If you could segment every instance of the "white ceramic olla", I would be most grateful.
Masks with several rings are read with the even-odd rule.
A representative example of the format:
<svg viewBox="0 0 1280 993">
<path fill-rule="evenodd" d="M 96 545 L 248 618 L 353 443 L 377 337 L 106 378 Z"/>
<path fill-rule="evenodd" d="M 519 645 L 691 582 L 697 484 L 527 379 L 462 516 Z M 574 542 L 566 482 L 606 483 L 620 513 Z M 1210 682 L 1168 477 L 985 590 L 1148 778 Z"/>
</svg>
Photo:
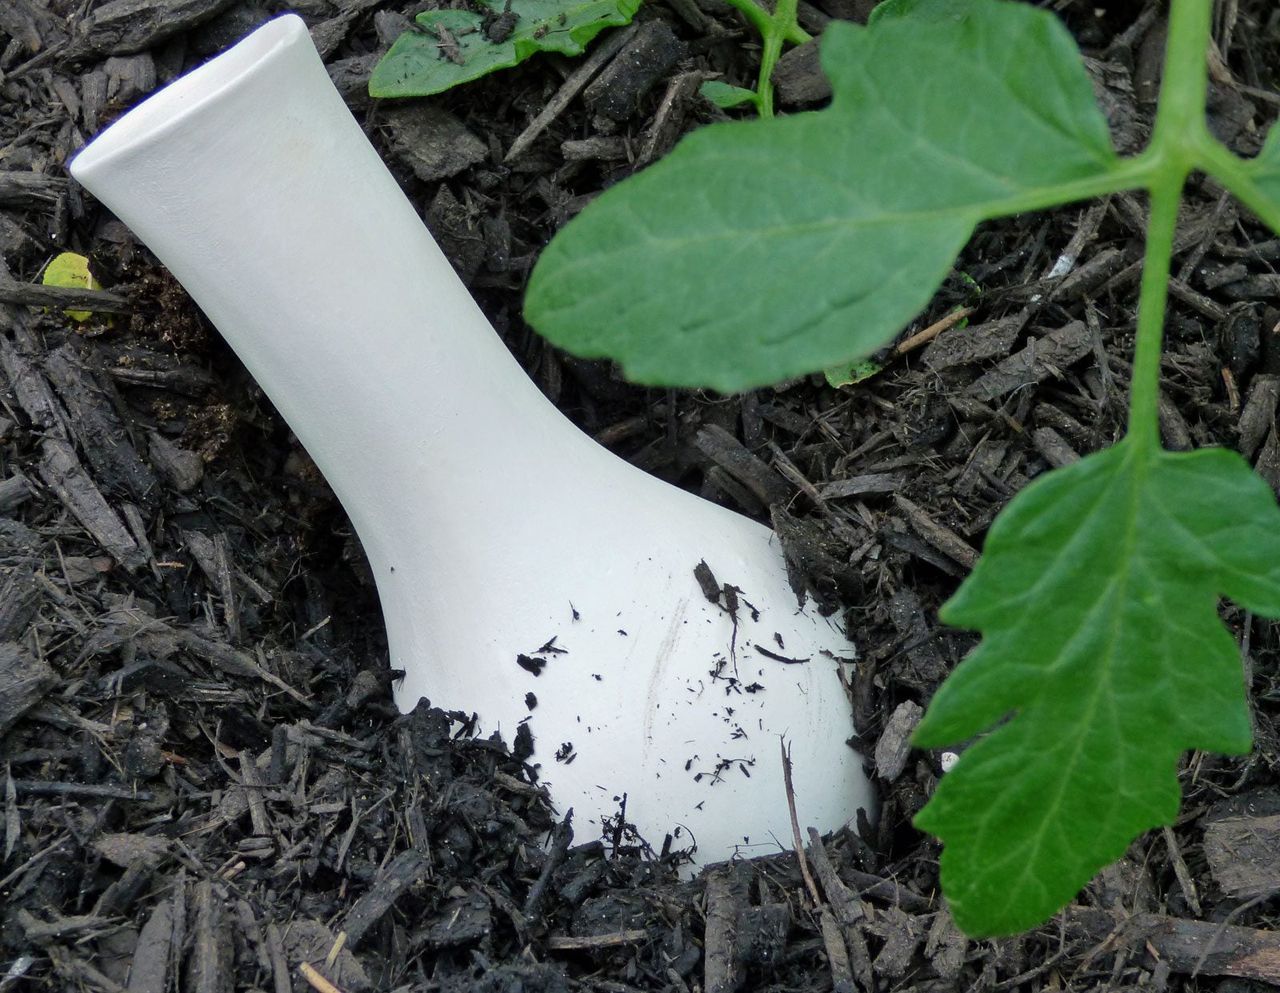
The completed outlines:
<svg viewBox="0 0 1280 993">
<path fill-rule="evenodd" d="M 481 728 L 512 738 L 528 720 L 542 774 L 559 809 L 574 808 L 579 838 L 595 835 L 626 794 L 626 815 L 655 845 L 677 827 L 702 862 L 790 847 L 791 832 L 779 752 L 780 736 L 791 745 L 799 823 L 834 830 L 872 803 L 860 758 L 845 744 L 854 727 L 837 668 L 853 649 L 832 622 L 796 605 L 777 541 L 767 528 L 649 476 L 598 446 L 562 416 L 528 379 L 479 310 L 333 87 L 300 18 L 290 15 L 269 22 L 236 46 L 146 100 L 98 136 L 70 164 L 73 176 L 126 223 L 177 277 L 239 355 L 317 463 L 350 515 L 376 577 L 394 666 L 407 672 L 396 699 L 407 710 L 423 695 L 439 706 L 478 713 Z M 694 574 L 699 561 L 741 592 L 736 616 L 706 598 Z"/>
</svg>

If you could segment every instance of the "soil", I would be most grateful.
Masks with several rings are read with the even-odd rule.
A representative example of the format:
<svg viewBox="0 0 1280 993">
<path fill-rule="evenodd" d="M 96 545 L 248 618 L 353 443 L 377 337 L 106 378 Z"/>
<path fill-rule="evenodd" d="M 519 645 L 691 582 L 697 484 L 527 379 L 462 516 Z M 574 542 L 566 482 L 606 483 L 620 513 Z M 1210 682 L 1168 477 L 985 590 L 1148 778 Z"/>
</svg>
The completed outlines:
<svg viewBox="0 0 1280 993">
<path fill-rule="evenodd" d="M 540 246 L 597 192 L 661 156 L 684 132 L 724 116 L 695 95 L 703 78 L 750 85 L 759 45 L 720 0 L 653 0 L 634 25 L 596 40 L 592 82 L 574 95 L 582 62 L 547 56 L 427 101 L 374 104 L 361 91 L 372 64 L 421 5 L 393 0 L 301 0 L 297 4 L 350 105 L 506 341 L 542 389 L 586 432 L 651 473 L 774 524 L 815 596 L 844 613 L 860 655 L 852 697 L 861 746 L 883 801 L 880 818 L 811 842 L 812 892 L 788 853 L 714 868 L 690 882 L 623 830 L 604 838 L 575 836 L 550 807 L 512 743 L 486 736 L 466 714 L 394 710 L 377 598 L 350 524 L 304 450 L 183 292 L 135 239 L 65 176 L 68 156 L 122 110 L 286 7 L 270 0 L 4 0 L 0 15 L 0 715 L 0 990 L 382 990 L 515 991 L 1215 989 L 1224 993 L 1280 983 L 1280 706 L 1277 626 L 1223 605 L 1249 674 L 1257 745 L 1250 756 L 1187 755 L 1177 824 L 1142 837 L 1047 927 L 1014 939 L 969 942 L 954 927 L 937 887 L 937 845 L 909 825 L 941 775 L 941 754 L 910 751 L 903 743 L 935 688 L 976 639 L 938 625 L 937 610 L 971 568 L 992 518 L 1028 480 L 1115 441 L 1122 429 L 1145 209 L 1130 196 L 984 224 L 879 376 L 839 389 L 814 376 L 736 397 L 630 387 L 609 366 L 559 355 L 520 322 L 520 292 Z M 1280 492 L 1280 242 L 1210 182 L 1195 181 L 1179 231 L 1161 424 L 1169 448 L 1220 444 L 1240 450 Z M 1121 150 L 1140 148 L 1150 127 L 1162 35 L 1158 4 L 1049 2 L 1079 38 Z M 1280 16 L 1267 0 L 1221 3 L 1211 108 L 1214 130 L 1240 153 L 1255 153 L 1280 104 Z M 29 285 L 58 250 L 88 254 L 106 290 L 82 325 Z M 825 89 L 807 52 L 796 50 L 779 70 L 784 109 L 818 105 Z M 867 16 L 863 0 L 801 2 L 804 26 Z M 960 304 L 973 309 L 966 326 L 914 338 Z"/>
</svg>

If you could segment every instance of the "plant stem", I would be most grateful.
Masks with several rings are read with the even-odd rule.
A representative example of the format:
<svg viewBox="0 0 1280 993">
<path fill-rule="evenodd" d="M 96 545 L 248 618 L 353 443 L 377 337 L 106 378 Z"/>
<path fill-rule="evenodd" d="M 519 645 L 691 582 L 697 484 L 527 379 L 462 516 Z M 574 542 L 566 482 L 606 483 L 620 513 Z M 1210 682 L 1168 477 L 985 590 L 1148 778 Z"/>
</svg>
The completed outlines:
<svg viewBox="0 0 1280 993">
<path fill-rule="evenodd" d="M 1134 444 L 1140 449 L 1159 449 L 1159 391 L 1161 350 L 1178 209 L 1186 177 L 1210 142 L 1204 118 L 1207 90 L 1207 54 L 1210 37 L 1211 0 L 1172 0 L 1163 80 L 1149 155 L 1156 174 L 1150 185 L 1150 212 L 1140 293 L 1128 429 Z"/>
<path fill-rule="evenodd" d="M 773 28 L 774 18 L 767 10 L 752 0 L 725 0 L 741 13 L 762 37 L 766 37 Z M 794 22 L 794 10 L 791 24 L 784 29 L 783 41 L 795 44 L 801 44 L 813 39 L 810 34 Z"/>
<path fill-rule="evenodd" d="M 763 118 L 773 117 L 773 101 L 774 91 L 771 76 L 781 54 L 785 33 L 789 25 L 794 27 L 798 0 L 777 0 L 775 11 L 770 23 L 770 28 L 764 35 L 759 76 L 757 86 L 759 115 Z"/>
<path fill-rule="evenodd" d="M 729 4 L 740 12 L 762 37 L 766 37 L 772 26 L 771 14 L 752 0 L 726 0 Z"/>
<path fill-rule="evenodd" d="M 1207 56 L 1211 32 L 1211 0 L 1172 0 L 1162 83 L 1151 144 L 1165 158 L 1180 154 L 1189 169 L 1197 152 L 1208 138 L 1205 116 L 1207 89 Z"/>
<path fill-rule="evenodd" d="M 784 43 L 801 44 L 812 39 L 796 22 L 797 0 L 777 0 L 775 12 L 771 14 L 754 0 L 726 0 L 742 14 L 761 36 L 763 44 L 760 69 L 756 91 L 759 116 L 765 118 L 773 117 L 773 89 L 771 77 Z"/>
<path fill-rule="evenodd" d="M 1186 173 L 1181 171 L 1178 175 L 1164 178 L 1150 188 L 1150 211 L 1140 292 L 1135 350 L 1130 395 L 1128 434 L 1139 448 L 1159 448 L 1159 385 L 1163 330 L 1178 208 Z"/>
</svg>

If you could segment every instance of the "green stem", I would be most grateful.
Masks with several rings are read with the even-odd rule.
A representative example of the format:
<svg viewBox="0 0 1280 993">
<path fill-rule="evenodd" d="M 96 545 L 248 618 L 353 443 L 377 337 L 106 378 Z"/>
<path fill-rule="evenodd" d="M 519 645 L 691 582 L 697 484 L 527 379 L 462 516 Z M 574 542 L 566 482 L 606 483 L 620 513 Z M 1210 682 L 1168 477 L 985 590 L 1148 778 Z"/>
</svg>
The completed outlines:
<svg viewBox="0 0 1280 993">
<path fill-rule="evenodd" d="M 1211 32 L 1211 1 L 1207 0 L 1173 0 L 1169 17 L 1169 28 L 1162 83 L 1151 144 L 1169 158 L 1181 151 L 1189 167 L 1197 151 L 1208 138 L 1205 116 L 1207 92 L 1207 57 Z"/>
<path fill-rule="evenodd" d="M 757 95 L 757 107 L 760 117 L 767 118 L 773 116 L 773 89 L 771 77 L 780 55 L 784 43 L 801 44 L 812 39 L 811 35 L 800 27 L 796 20 L 798 0 L 778 0 L 775 12 L 771 14 L 753 0 L 727 0 L 730 4 L 742 14 L 761 36 L 763 42 L 761 64 L 756 91 Z"/>
<path fill-rule="evenodd" d="M 726 0 L 729 4 L 740 12 L 757 32 L 763 37 L 767 37 L 772 27 L 772 17 L 769 12 L 752 0 Z"/>
<path fill-rule="evenodd" d="M 1159 426 L 1159 394 L 1161 349 L 1178 208 L 1186 172 L 1161 179 L 1151 187 L 1150 209 L 1139 303 L 1135 351 L 1131 386 L 1128 434 L 1139 448 L 1157 449 L 1160 445 Z"/>
<path fill-rule="evenodd" d="M 1140 293 L 1128 431 L 1138 449 L 1159 449 L 1159 402 L 1160 358 L 1178 211 L 1185 179 L 1211 143 L 1204 120 L 1207 91 L 1207 55 L 1210 38 L 1211 0 L 1172 0 L 1163 80 L 1149 156 L 1155 173 L 1150 186 L 1150 212 Z"/>
<path fill-rule="evenodd" d="M 795 22 L 793 17 L 792 23 L 786 27 L 784 39 L 786 42 L 797 45 L 803 44 L 809 41 L 813 40 L 813 36 Z"/>
<path fill-rule="evenodd" d="M 795 26 L 795 22 L 798 0 L 777 0 L 775 11 L 770 24 L 770 29 L 764 34 L 760 68 L 757 90 L 759 97 L 758 107 L 761 118 L 769 118 L 773 116 L 773 101 L 774 91 L 772 81 L 772 73 L 781 55 L 785 32 L 789 26 Z"/>
<path fill-rule="evenodd" d="M 1257 182 L 1259 170 L 1257 160 L 1243 160 L 1210 136 L 1200 150 L 1196 162 L 1196 167 L 1214 176 L 1238 199 L 1273 230 L 1280 231 L 1280 204 L 1271 194 L 1260 189 Z"/>
<path fill-rule="evenodd" d="M 740 12 L 762 37 L 766 37 L 774 29 L 775 17 L 753 0 L 725 0 Z M 797 45 L 812 40 L 812 36 L 795 22 L 793 9 L 790 24 L 784 26 L 784 41 Z"/>
</svg>

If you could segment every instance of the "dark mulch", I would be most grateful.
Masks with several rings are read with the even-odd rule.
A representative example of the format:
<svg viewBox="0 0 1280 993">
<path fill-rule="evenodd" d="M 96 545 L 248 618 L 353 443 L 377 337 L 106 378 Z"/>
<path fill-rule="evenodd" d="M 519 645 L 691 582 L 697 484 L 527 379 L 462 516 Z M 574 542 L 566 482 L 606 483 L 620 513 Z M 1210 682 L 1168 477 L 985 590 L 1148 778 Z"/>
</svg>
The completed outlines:
<svg viewBox="0 0 1280 993">
<path fill-rule="evenodd" d="M 427 102 L 373 106 L 360 91 L 372 63 L 418 5 L 385 0 L 304 0 L 291 6 L 308 20 L 341 88 L 510 346 L 544 390 L 599 441 L 660 476 L 772 522 L 808 563 L 812 592 L 844 610 L 859 646 L 855 717 L 884 802 L 879 825 L 815 840 L 810 853 L 824 902 L 816 908 L 790 855 L 737 864 L 687 882 L 613 838 L 571 837 L 509 749 L 456 713 L 393 710 L 376 596 L 346 518 L 305 453 L 185 295 L 124 230 L 64 178 L 67 156 L 122 109 L 284 8 L 279 2 L 214 0 L 5 0 L 0 5 L 0 370 L 0 793 L 0 990 L 301 990 L 325 977 L 343 990 L 923 990 L 1243 988 L 1280 981 L 1277 628 L 1225 607 L 1250 671 L 1258 746 L 1244 759 L 1192 754 L 1183 765 L 1184 811 L 1176 827 L 1144 837 L 1052 924 L 1020 939 L 968 942 L 954 928 L 936 889 L 936 846 L 908 824 L 940 775 L 940 755 L 906 751 L 902 743 L 940 680 L 974 642 L 970 634 L 938 628 L 935 611 L 968 571 L 996 512 L 1031 478 L 1115 440 L 1123 421 L 1144 206 L 1132 196 L 984 225 L 914 333 L 961 303 L 975 308 L 969 324 L 896 356 L 881 376 L 841 391 L 812 378 L 734 398 L 630 388 L 606 364 L 575 361 L 549 349 L 519 322 L 520 289 L 541 244 L 597 191 L 664 153 L 681 133 L 719 115 L 693 95 L 707 73 L 748 84 L 754 71 L 754 40 L 717 0 L 657 0 L 634 27 L 598 41 L 595 81 L 536 133 L 520 135 L 582 64 L 549 57 Z M 1169 447 L 1221 444 L 1240 449 L 1279 490 L 1280 242 L 1207 182 L 1194 186 L 1179 236 L 1162 426 Z M 1138 148 L 1149 125 L 1160 43 L 1156 5 L 1054 2 L 1082 42 L 1123 149 Z M 1223 3 L 1218 35 L 1226 63 L 1211 96 L 1216 130 L 1239 151 L 1255 151 L 1278 106 L 1280 19 L 1268 0 Z M 64 247 L 89 254 L 116 298 L 81 328 L 23 288 Z M 787 58 L 785 96 L 793 107 L 821 100 L 822 84 L 802 52 Z M 807 27 L 867 13 L 862 0 L 825 0 L 802 8 Z"/>
</svg>

